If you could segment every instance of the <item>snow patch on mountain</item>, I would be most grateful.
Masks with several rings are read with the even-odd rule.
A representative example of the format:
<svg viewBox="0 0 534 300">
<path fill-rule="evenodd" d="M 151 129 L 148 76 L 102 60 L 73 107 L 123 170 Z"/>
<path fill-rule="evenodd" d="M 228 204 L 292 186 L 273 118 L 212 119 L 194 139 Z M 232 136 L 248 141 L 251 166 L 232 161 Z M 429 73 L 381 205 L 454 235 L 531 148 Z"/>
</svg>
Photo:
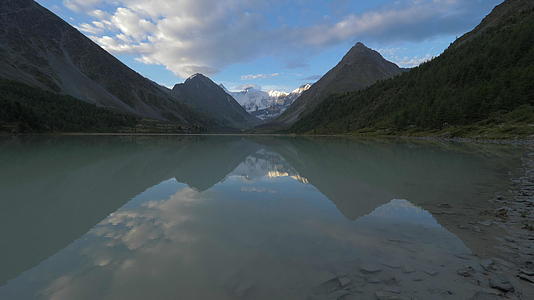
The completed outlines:
<svg viewBox="0 0 534 300">
<path fill-rule="evenodd" d="M 273 90 L 269 91 L 264 91 L 254 86 L 247 86 L 242 91 L 234 92 L 230 92 L 222 85 L 220 86 L 228 92 L 241 105 L 244 107 L 247 112 L 263 120 L 269 120 L 277 117 L 287 109 L 302 93 L 310 88 L 312 84 L 306 84 L 290 92 L 277 91 Z"/>
</svg>

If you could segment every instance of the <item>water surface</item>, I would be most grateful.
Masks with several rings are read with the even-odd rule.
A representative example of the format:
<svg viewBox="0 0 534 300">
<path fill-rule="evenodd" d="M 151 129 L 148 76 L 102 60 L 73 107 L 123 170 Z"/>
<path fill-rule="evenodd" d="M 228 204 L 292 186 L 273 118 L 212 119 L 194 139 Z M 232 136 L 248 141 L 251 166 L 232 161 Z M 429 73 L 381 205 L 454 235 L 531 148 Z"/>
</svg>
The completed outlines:
<svg viewBox="0 0 534 300">
<path fill-rule="evenodd" d="M 1 238 L 0 299 L 300 299 L 313 298 L 366 299 L 379 290 L 393 290 L 409 296 L 446 297 L 453 281 L 456 295 L 468 295 L 477 289 L 459 279 L 454 272 L 466 262 L 461 257 L 472 254 L 474 248 L 448 224 L 446 215 L 432 215 L 430 208 L 445 204 L 455 206 L 483 206 L 495 192 L 506 189 L 509 176 L 520 164 L 520 149 L 508 146 L 424 143 L 326 138 L 196 136 L 192 137 L 116 137 L 6 138 L 0 141 L 0 230 Z M 332 296 L 328 282 L 333 278 L 347 278 L 346 293 Z"/>
</svg>

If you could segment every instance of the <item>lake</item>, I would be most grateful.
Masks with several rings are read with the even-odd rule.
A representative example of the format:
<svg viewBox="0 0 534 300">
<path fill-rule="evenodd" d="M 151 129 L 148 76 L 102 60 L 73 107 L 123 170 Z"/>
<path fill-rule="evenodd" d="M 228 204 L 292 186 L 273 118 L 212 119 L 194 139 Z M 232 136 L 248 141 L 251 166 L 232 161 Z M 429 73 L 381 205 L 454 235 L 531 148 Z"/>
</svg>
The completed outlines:
<svg viewBox="0 0 534 300">
<path fill-rule="evenodd" d="M 339 138 L 335 137 L 211 136 L 113 137 L 103 136 L 67 137 L 0 137 L 0 299 L 369 299 L 390 294 L 409 299 L 465 299 L 479 290 L 476 285 L 460 276 L 457 270 L 468 265 L 479 268 L 479 257 L 472 255 L 489 251 L 487 245 L 473 233 L 460 230 L 456 223 L 468 221 L 462 211 L 484 208 L 495 194 L 507 190 L 511 177 L 521 164 L 521 148 L 516 146 Z"/>
</svg>

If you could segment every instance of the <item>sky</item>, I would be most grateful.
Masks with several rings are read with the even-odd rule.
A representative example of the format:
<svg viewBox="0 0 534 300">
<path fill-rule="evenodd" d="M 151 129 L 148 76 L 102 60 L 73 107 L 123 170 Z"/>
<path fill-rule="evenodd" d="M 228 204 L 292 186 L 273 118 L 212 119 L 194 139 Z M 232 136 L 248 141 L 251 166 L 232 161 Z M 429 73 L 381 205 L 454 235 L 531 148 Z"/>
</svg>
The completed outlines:
<svg viewBox="0 0 534 300">
<path fill-rule="evenodd" d="M 490 10 L 504 0 L 274 0 L 36 0 L 41 4 L 65 20 L 137 72 L 162 85 L 171 87 L 196 73 L 201 73 L 235 91 L 250 85 L 266 90 L 290 91 L 304 84 L 314 82 L 338 63 L 346 52 L 358 41 L 378 51 L 387 59 L 403 67 L 413 67 L 440 54 L 458 37 L 474 28 Z"/>
</svg>

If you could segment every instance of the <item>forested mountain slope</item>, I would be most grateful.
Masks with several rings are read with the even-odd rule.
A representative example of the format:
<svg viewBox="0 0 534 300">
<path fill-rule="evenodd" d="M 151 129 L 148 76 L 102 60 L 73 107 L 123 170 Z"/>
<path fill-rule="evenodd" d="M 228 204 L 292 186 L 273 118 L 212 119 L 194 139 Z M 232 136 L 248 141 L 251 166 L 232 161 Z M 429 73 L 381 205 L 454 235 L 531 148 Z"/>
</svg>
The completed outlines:
<svg viewBox="0 0 534 300">
<path fill-rule="evenodd" d="M 301 133 L 337 133 L 360 132 L 379 130 L 386 133 L 398 133 L 414 131 L 450 131 L 454 134 L 454 128 L 464 127 L 460 130 L 476 130 L 465 126 L 483 127 L 487 126 L 500 127 L 504 130 L 518 130 L 517 134 L 524 135 L 534 134 L 534 108 L 534 0 L 508 0 L 494 9 L 482 22 L 479 26 L 456 41 L 441 55 L 433 60 L 392 79 L 380 82 L 362 91 L 334 95 L 320 105 L 311 113 L 292 126 L 290 131 Z M 507 124 L 518 124 L 518 126 L 504 126 Z"/>
</svg>

